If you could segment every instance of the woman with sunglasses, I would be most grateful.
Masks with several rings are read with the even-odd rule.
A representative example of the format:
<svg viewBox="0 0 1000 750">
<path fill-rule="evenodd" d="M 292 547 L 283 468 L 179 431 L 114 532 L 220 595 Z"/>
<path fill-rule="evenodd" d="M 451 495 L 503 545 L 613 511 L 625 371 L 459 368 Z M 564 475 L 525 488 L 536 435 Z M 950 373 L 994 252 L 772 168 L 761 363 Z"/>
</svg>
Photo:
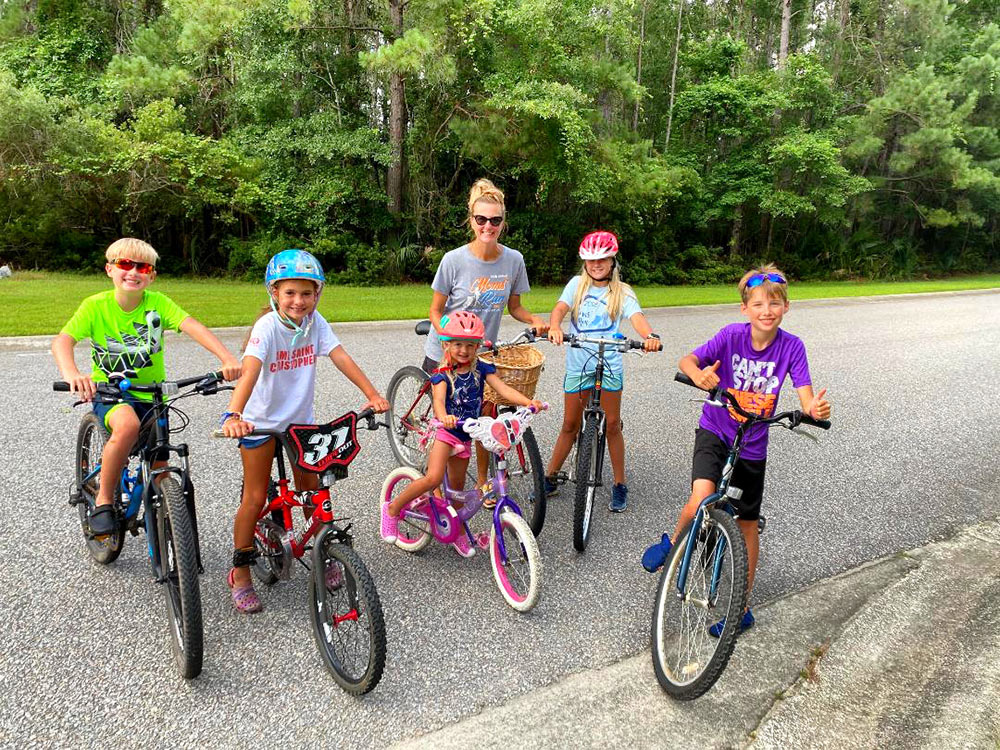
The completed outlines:
<svg viewBox="0 0 1000 750">
<path fill-rule="evenodd" d="M 540 329 L 540 334 L 548 330 L 544 319 L 529 312 L 521 303 L 520 295 L 530 290 L 522 254 L 499 243 L 500 236 L 506 227 L 504 194 L 489 179 L 479 179 L 472 187 L 468 201 L 468 223 L 474 237 L 470 242 L 445 254 L 438 268 L 432 284 L 433 294 L 429 314 L 433 328 L 426 341 L 423 368 L 428 374 L 436 370 L 442 358 L 440 338 L 442 316 L 461 310 L 472 312 L 484 322 L 486 340 L 496 340 L 505 307 L 516 320 Z"/>
<path fill-rule="evenodd" d="M 427 337 L 423 370 L 429 374 L 438 369 L 443 357 L 439 335 L 442 330 L 442 317 L 459 310 L 472 312 L 484 322 L 486 341 L 496 341 L 505 307 L 516 320 L 536 328 L 541 335 L 549 330 L 546 320 L 528 311 L 521 303 L 521 295 L 530 289 L 523 257 L 521 253 L 499 243 L 499 238 L 506 226 L 504 193 L 488 179 L 478 179 L 472 187 L 468 201 L 468 221 L 473 237 L 470 242 L 445 254 L 438 268 L 432 284 L 433 294 L 429 314 L 433 329 Z M 477 453 L 480 481 L 485 481 L 489 454 L 477 444 Z M 483 403 L 484 414 L 493 406 Z"/>
</svg>

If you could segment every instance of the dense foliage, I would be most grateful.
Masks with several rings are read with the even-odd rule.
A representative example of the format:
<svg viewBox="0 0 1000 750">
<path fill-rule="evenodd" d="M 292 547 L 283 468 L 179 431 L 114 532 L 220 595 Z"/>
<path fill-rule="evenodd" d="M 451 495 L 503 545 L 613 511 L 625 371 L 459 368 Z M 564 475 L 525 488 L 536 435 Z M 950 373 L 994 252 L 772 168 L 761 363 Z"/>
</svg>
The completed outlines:
<svg viewBox="0 0 1000 750">
<path fill-rule="evenodd" d="M 149 239 L 170 271 L 257 273 L 270 252 L 289 246 L 310 247 L 341 281 L 365 283 L 428 278 L 438 256 L 466 239 L 465 198 L 473 179 L 488 175 L 508 193 L 509 244 L 525 253 L 533 281 L 562 281 L 573 268 L 578 237 L 597 226 L 614 230 L 624 243 L 627 279 L 641 283 L 729 280 L 751 261 L 773 259 L 798 276 L 897 276 L 997 268 L 1000 189 L 1000 10 L 997 0 L 656 0 L 0 0 L 0 262 L 68 269 L 92 267 L 109 241 L 125 234 Z"/>
</svg>

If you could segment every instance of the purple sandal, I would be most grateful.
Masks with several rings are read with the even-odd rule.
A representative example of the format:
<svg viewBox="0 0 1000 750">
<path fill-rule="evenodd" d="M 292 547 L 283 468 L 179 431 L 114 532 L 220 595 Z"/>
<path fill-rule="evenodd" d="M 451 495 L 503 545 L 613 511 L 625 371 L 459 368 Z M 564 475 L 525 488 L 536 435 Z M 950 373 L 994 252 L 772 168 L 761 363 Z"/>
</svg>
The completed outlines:
<svg viewBox="0 0 1000 750">
<path fill-rule="evenodd" d="M 235 568 L 232 568 L 227 577 L 227 584 L 231 590 L 233 604 L 237 611 L 243 614 L 250 614 L 259 612 L 263 609 L 263 605 L 256 592 L 252 584 L 247 586 L 236 587 L 234 580 Z"/>
</svg>

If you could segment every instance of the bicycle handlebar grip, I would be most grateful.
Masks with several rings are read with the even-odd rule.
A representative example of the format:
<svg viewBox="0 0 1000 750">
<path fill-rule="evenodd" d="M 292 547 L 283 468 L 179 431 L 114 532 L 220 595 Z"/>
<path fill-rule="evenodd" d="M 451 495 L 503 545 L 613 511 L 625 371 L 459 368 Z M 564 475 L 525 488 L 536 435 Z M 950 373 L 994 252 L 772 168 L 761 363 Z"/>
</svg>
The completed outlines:
<svg viewBox="0 0 1000 750">
<path fill-rule="evenodd" d="M 693 387 L 697 387 L 690 377 L 683 373 L 678 371 L 679 372 L 675 373 L 674 380 L 680 383 Z"/>
<path fill-rule="evenodd" d="M 643 349 L 644 343 L 639 341 L 629 339 L 628 342 L 629 349 Z"/>
<path fill-rule="evenodd" d="M 54 391 L 63 392 L 68 392 L 72 389 L 69 383 L 65 381 L 54 381 L 52 386 Z"/>
<path fill-rule="evenodd" d="M 821 429 L 828 430 L 832 426 L 830 420 L 818 420 L 813 418 L 808 415 L 803 413 L 801 416 L 801 423 L 810 425 Z"/>
</svg>

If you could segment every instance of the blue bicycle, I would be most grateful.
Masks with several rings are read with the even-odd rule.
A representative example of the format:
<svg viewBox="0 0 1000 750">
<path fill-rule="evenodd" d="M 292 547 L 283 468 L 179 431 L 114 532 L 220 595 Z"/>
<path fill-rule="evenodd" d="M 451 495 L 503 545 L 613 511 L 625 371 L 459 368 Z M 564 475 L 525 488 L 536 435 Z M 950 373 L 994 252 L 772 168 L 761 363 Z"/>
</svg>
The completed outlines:
<svg viewBox="0 0 1000 750">
<path fill-rule="evenodd" d="M 114 503 L 115 531 L 106 535 L 94 535 L 89 522 L 98 493 L 103 450 L 109 434 L 101 421 L 92 410 L 81 421 L 76 448 L 75 479 L 70 491 L 70 505 L 77 507 L 88 551 L 94 561 L 107 565 L 117 559 L 123 548 L 126 531 L 136 536 L 141 528 L 146 533 L 147 551 L 154 579 L 164 585 L 174 659 L 183 677 L 192 678 L 201 673 L 203 658 L 203 623 L 198 575 L 203 572 L 199 547 L 193 488 L 188 469 L 188 447 L 184 444 L 170 444 L 170 434 L 184 429 L 190 420 L 173 403 L 180 399 L 195 394 L 210 395 L 230 387 L 220 387 L 221 372 L 176 381 L 142 385 L 132 384 L 128 377 L 116 375 L 110 383 L 98 383 L 95 401 L 107 404 L 123 403 L 129 393 L 148 393 L 153 395 L 153 408 L 142 422 L 138 440 L 130 452 L 130 462 L 123 470 Z M 70 391 L 69 383 L 58 381 L 52 385 L 55 391 Z M 171 429 L 169 418 L 171 412 L 179 417 L 181 424 Z M 177 465 L 155 466 L 155 462 L 168 461 L 175 456 Z M 190 386 L 195 388 L 185 393 L 179 391 Z"/>
<path fill-rule="evenodd" d="M 676 541 L 662 569 L 653 610 L 651 632 L 653 666 L 659 685 L 673 697 L 684 701 L 697 698 L 711 688 L 721 675 L 734 649 L 740 623 L 747 600 L 748 563 L 746 545 L 729 500 L 741 498 L 742 490 L 729 484 L 731 476 L 748 434 L 757 426 L 767 429 L 775 425 L 794 431 L 801 423 L 829 430 L 830 421 L 814 419 L 798 410 L 784 412 L 766 417 L 746 412 L 730 392 L 716 388 L 708 392 L 707 403 L 722 408 L 728 407 L 743 418 L 733 442 L 716 492 L 703 500 L 693 520 Z M 724 625 L 718 639 L 709 634 L 709 627 L 724 619 Z M 678 373 L 674 380 L 696 387 L 686 375 Z M 812 434 L 798 432 L 812 439 Z"/>
</svg>

